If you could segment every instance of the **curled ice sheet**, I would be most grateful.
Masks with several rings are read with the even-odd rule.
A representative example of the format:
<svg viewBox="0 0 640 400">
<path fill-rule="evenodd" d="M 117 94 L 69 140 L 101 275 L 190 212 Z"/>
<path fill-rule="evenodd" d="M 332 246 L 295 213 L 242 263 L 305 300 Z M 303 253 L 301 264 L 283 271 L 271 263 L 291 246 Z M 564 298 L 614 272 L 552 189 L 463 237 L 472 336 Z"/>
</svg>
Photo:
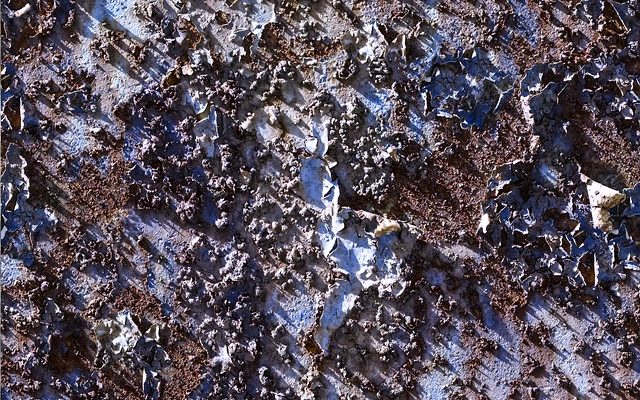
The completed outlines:
<svg viewBox="0 0 640 400">
<path fill-rule="evenodd" d="M 185 91 L 185 99 L 188 104 L 192 107 L 195 114 L 199 115 L 206 111 L 209 105 L 205 95 L 201 91 L 197 90 Z"/>
<path fill-rule="evenodd" d="M 385 46 L 384 36 L 383 36 L 376 22 L 372 24 L 368 24 L 364 26 L 363 31 L 353 31 L 343 42 L 348 43 L 350 39 L 355 45 L 359 47 L 358 52 L 358 57 L 361 62 L 368 62 L 384 52 Z"/>
<path fill-rule="evenodd" d="M 374 237 L 378 238 L 385 235 L 398 232 L 402 229 L 400 224 L 398 221 L 385 218 L 379 223 L 374 232 Z"/>
<path fill-rule="evenodd" d="M 330 291 L 325 298 L 322 315 L 314 336 L 316 341 L 321 349 L 326 352 L 329 346 L 331 334 L 343 324 L 345 319 L 352 309 L 358 297 L 353 284 L 348 281 L 344 280 L 338 282 L 328 290 Z"/>
<path fill-rule="evenodd" d="M 339 188 L 337 183 L 332 178 L 328 164 L 324 160 L 317 158 L 302 159 L 302 165 L 300 175 L 301 183 L 305 199 L 310 205 L 319 210 L 322 210 L 336 203 L 339 195 Z"/>
<path fill-rule="evenodd" d="M 629 188 L 624 191 L 627 196 L 628 196 L 630 200 L 630 204 L 628 208 L 624 211 L 624 215 L 632 217 L 635 216 L 640 216 L 640 183 L 637 183 L 634 188 Z"/>
<path fill-rule="evenodd" d="M 27 201 L 30 195 L 29 191 L 30 185 L 30 181 L 24 172 L 27 165 L 26 160 L 20 155 L 18 147 L 13 144 L 9 144 L 5 157 L 7 164 L 2 175 L 2 206 L 3 228 L 3 238 L 6 230 L 12 231 L 18 229 L 27 207 Z"/>
<path fill-rule="evenodd" d="M 482 214 L 479 225 L 478 230 L 478 231 L 483 233 L 485 234 L 487 233 L 487 229 L 489 226 L 491 222 L 489 213 L 486 213 L 486 212 Z"/>
<path fill-rule="evenodd" d="M 205 153 L 207 157 L 213 157 L 216 151 L 216 141 L 219 137 L 218 126 L 218 114 L 215 109 L 211 109 L 207 116 L 195 124 L 193 131 L 196 137 L 196 141 Z"/>
<path fill-rule="evenodd" d="M 21 97 L 15 95 L 8 98 L 4 103 L 2 111 L 2 120 L 7 123 L 9 128 L 16 131 L 21 131 L 24 127 L 25 114 L 25 110 L 23 102 Z"/>
<path fill-rule="evenodd" d="M 44 230 L 57 224 L 58 220 L 54 212 L 49 208 L 35 208 L 29 203 L 30 195 L 30 180 L 26 174 L 27 160 L 20 154 L 20 150 L 15 144 L 10 143 L 5 154 L 6 164 L 1 178 L 2 184 L 1 194 L 2 206 L 2 227 L 0 237 L 2 241 L 3 251 L 15 258 L 22 259 L 28 266 L 33 262 L 32 247 L 25 234 L 38 234 Z"/>
<path fill-rule="evenodd" d="M 223 372 L 227 371 L 232 364 L 233 366 L 233 361 L 230 354 L 228 346 L 225 345 L 221 347 L 217 356 L 213 357 L 213 361 L 214 365 L 220 365 Z"/>
<path fill-rule="evenodd" d="M 115 354 L 119 355 L 130 352 L 134 347 L 142 335 L 137 326 L 132 319 L 130 312 L 124 311 L 117 314 L 114 319 L 107 319 L 100 322 L 95 326 L 94 331 L 97 339 L 102 346 Z"/>
<path fill-rule="evenodd" d="M 625 194 L 613 189 L 594 181 L 582 173 L 581 179 L 586 185 L 594 226 L 601 229 L 606 232 L 612 231 L 613 227 L 610 217 L 609 209 L 614 207 L 623 202 L 626 198 Z"/>
<path fill-rule="evenodd" d="M 554 168 L 557 182 L 571 183 L 572 187 L 580 187 L 581 182 L 586 185 L 589 204 L 585 204 L 584 197 L 580 190 L 565 196 L 560 196 L 542 186 L 548 180 L 540 179 L 532 183 L 528 178 L 544 164 L 536 163 L 517 162 L 502 166 L 496 176 L 489 181 L 490 200 L 484 205 L 479 231 L 492 245 L 506 249 L 504 259 L 525 288 L 529 288 L 534 280 L 534 274 L 566 276 L 571 284 L 578 287 L 598 285 L 603 282 L 617 282 L 624 278 L 623 269 L 633 269 L 639 249 L 629 235 L 625 220 L 614 231 L 609 212 L 616 212 L 616 221 L 620 221 L 623 213 L 618 206 L 627 200 L 625 194 L 593 181 L 577 171 L 577 167 Z M 544 245 L 531 245 L 541 237 L 546 239 Z"/>
<path fill-rule="evenodd" d="M 149 368 L 144 368 L 142 372 L 142 392 L 147 398 L 152 399 L 156 399 L 159 397 L 160 387 L 161 382 L 157 378 L 158 372 L 154 371 Z"/>
<path fill-rule="evenodd" d="M 324 158 L 327 152 L 329 145 L 328 121 L 326 117 L 314 117 L 312 121 L 312 133 L 313 137 L 308 140 L 309 145 L 307 147 L 308 151 L 313 153 L 320 158 Z"/>
<path fill-rule="evenodd" d="M 550 64 L 537 64 L 528 70 L 520 83 L 520 99 L 524 116 L 528 123 L 533 126 L 534 124 L 539 123 L 541 119 L 553 116 L 558 112 L 558 95 L 576 75 L 576 71 L 570 71 L 564 64 L 558 63 L 552 63 Z"/>
<path fill-rule="evenodd" d="M 459 51 L 454 55 L 444 56 L 434 61 L 433 73 L 426 80 L 423 95 L 426 100 L 427 110 L 434 109 L 436 115 L 446 118 L 458 118 L 463 128 L 474 126 L 482 127 L 486 118 L 491 114 L 496 112 L 506 103 L 513 93 L 513 77 L 492 64 L 488 53 L 482 49 L 476 48 L 465 52 Z"/>
<path fill-rule="evenodd" d="M 625 194 L 594 181 L 585 175 L 584 174 L 580 176 L 582 180 L 586 185 L 590 204 L 592 207 L 611 208 L 623 202 L 626 198 Z"/>
<path fill-rule="evenodd" d="M 159 329 L 160 328 L 158 324 L 152 324 L 147 330 L 144 334 L 144 338 L 148 341 L 154 341 L 158 342 L 160 340 Z"/>
<path fill-rule="evenodd" d="M 160 344 L 160 328 L 159 324 L 152 324 L 143 334 L 133 319 L 129 310 L 120 311 L 114 318 L 101 320 L 94 326 L 94 332 L 101 349 L 105 350 L 109 353 L 115 355 L 117 359 L 124 358 L 128 360 L 133 360 L 134 364 L 142 369 L 142 392 L 147 399 L 160 399 L 160 372 L 171 364 L 171 360 L 168 354 Z"/>
<path fill-rule="evenodd" d="M 275 11 L 275 4 L 259 1 L 243 1 L 241 3 L 247 15 L 246 22 L 242 27 L 236 27 L 227 39 L 241 46 L 236 52 L 239 57 L 244 55 L 253 56 L 257 53 L 262 36 L 267 25 L 275 23 L 277 15 Z M 250 38 L 249 47 L 249 54 L 247 54 L 243 43 L 248 36 Z"/>
<path fill-rule="evenodd" d="M 274 107 L 268 106 L 253 113 L 241 126 L 243 129 L 255 131 L 258 138 L 261 143 L 266 143 L 274 140 L 282 136 L 283 133 L 276 115 L 276 110 Z"/>
<path fill-rule="evenodd" d="M 331 289 L 326 298 L 320 324 L 317 328 L 315 336 L 319 346 L 326 352 L 331 333 L 340 326 L 351 310 L 355 301 L 362 290 L 377 285 L 379 296 L 398 296 L 403 292 L 407 284 L 403 260 L 412 250 L 416 240 L 416 231 L 409 226 L 401 227 L 399 223 L 368 212 L 354 212 L 346 207 L 334 214 L 325 212 L 317 227 L 318 240 L 323 252 L 347 275 L 346 279 Z"/>
</svg>

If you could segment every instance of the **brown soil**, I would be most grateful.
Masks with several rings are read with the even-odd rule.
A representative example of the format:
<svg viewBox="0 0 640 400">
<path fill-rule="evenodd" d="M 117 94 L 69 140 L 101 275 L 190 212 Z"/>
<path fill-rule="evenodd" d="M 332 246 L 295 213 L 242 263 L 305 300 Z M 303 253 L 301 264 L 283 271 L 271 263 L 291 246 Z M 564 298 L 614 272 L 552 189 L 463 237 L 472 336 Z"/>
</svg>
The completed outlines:
<svg viewBox="0 0 640 400">
<path fill-rule="evenodd" d="M 422 168 L 425 172 L 424 177 L 416 180 L 408 178 L 401 170 L 397 174 L 396 191 L 399 197 L 393 214 L 400 217 L 404 214 L 410 215 L 409 220 L 423 230 L 423 239 L 429 242 L 450 241 L 457 241 L 466 236 L 473 236 L 478 227 L 481 204 L 484 200 L 487 181 L 497 166 L 519 159 L 530 157 L 530 130 L 523 118 L 517 101 L 514 97 L 483 132 L 461 130 L 455 121 L 449 121 L 448 126 L 437 131 L 435 140 L 444 143 L 433 155 Z M 447 157 L 444 150 L 447 146 L 453 148 L 453 155 Z M 489 136 L 491 131 L 495 131 L 495 137 Z"/>
<path fill-rule="evenodd" d="M 171 360 L 171 366 L 164 376 L 162 399 L 179 399 L 186 398 L 197 386 L 200 382 L 200 377 L 203 372 L 202 368 L 207 364 L 207 353 L 194 337 L 190 337 L 179 325 L 170 325 L 168 343 L 164 348 Z M 112 307 L 116 310 L 129 309 L 135 316 L 154 322 L 167 321 L 167 318 L 162 315 L 161 306 L 159 301 L 134 287 L 128 287 L 119 294 L 114 301 Z"/>
</svg>

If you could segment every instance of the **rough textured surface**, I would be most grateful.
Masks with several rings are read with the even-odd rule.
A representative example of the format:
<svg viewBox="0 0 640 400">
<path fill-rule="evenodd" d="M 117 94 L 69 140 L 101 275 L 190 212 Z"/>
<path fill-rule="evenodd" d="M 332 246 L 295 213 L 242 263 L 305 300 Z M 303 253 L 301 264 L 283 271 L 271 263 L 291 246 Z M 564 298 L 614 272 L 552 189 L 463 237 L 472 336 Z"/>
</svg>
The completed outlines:
<svg viewBox="0 0 640 400">
<path fill-rule="evenodd" d="M 640 397 L 640 9 L 637 0 L 324 1 L 320 0 L 134 1 L 6 0 L 2 7 L 2 377 L 2 399 L 195 399 L 299 398 L 428 399 L 630 399 Z"/>
</svg>

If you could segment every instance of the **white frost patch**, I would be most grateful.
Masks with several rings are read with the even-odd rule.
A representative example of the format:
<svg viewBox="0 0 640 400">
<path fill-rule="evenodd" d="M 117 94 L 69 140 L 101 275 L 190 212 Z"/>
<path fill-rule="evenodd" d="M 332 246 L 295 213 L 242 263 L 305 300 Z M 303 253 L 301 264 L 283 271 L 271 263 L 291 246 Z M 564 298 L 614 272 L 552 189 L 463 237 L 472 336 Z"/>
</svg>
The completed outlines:
<svg viewBox="0 0 640 400">
<path fill-rule="evenodd" d="M 67 115 L 67 118 L 72 119 L 68 125 L 67 131 L 53 140 L 59 145 L 61 149 L 73 155 L 79 155 L 90 147 L 92 141 L 89 135 L 87 135 L 91 127 L 87 125 L 86 121 L 82 119 Z"/>
<path fill-rule="evenodd" d="M 409 226 L 402 226 L 396 221 L 388 220 L 371 213 L 355 212 L 345 207 L 336 212 L 334 207 L 329 207 L 322 215 L 317 228 L 317 236 L 324 255 L 337 264 L 338 268 L 347 273 L 348 277 L 331 288 L 326 297 L 320 323 L 315 334 L 316 340 L 323 351 L 327 351 L 332 332 L 340 327 L 353 307 L 361 290 L 377 285 L 379 295 L 399 296 L 407 286 L 404 274 L 403 258 L 411 252 L 416 240 L 415 230 Z M 396 230 L 396 224 L 401 230 Z M 387 229 L 390 225 L 394 229 Z"/>
<path fill-rule="evenodd" d="M 332 179 L 329 165 L 321 159 L 315 158 L 303 159 L 300 173 L 300 177 L 304 196 L 306 202 L 319 211 L 323 210 L 333 205 L 337 205 L 337 201 L 339 193 L 339 188 L 337 182 Z"/>
<path fill-rule="evenodd" d="M 103 2 L 98 2 L 94 8 L 95 11 L 99 7 L 105 9 L 112 20 L 118 21 L 118 23 L 132 35 L 141 40 L 151 39 L 154 33 L 147 29 L 137 16 L 135 15 L 134 11 L 137 0 L 107 0 Z"/>
<path fill-rule="evenodd" d="M 295 336 L 301 331 L 305 331 L 311 327 L 314 321 L 316 301 L 313 297 L 303 294 L 292 296 L 287 295 L 277 290 L 273 290 L 268 297 L 267 304 L 268 309 L 272 310 L 278 320 L 291 334 Z"/>
<path fill-rule="evenodd" d="M 94 330 L 97 338 L 101 345 L 116 354 L 121 354 L 130 352 L 142 335 L 137 326 L 133 321 L 128 310 L 118 313 L 115 319 L 104 320 L 98 323 Z"/>
<path fill-rule="evenodd" d="M 215 141 L 219 138 L 218 125 L 217 110 L 211 110 L 205 118 L 196 123 L 193 129 L 198 145 L 209 158 L 213 157 L 216 151 L 216 145 Z"/>
<path fill-rule="evenodd" d="M 325 157 L 328 149 L 329 144 L 328 135 L 328 122 L 327 118 L 320 118 L 314 117 L 312 121 L 312 137 L 308 139 L 305 144 L 305 148 L 311 153 L 318 157 L 323 158 Z"/>
<path fill-rule="evenodd" d="M 21 261 L 12 258 L 5 254 L 0 256 L 0 282 L 3 287 L 9 287 L 15 285 L 24 275 L 28 273 L 27 269 Z"/>
<path fill-rule="evenodd" d="M 359 292 L 350 281 L 340 281 L 330 288 L 329 293 L 325 299 L 324 308 L 321 317 L 320 323 L 316 331 L 315 336 L 317 342 L 321 349 L 326 352 L 328 348 L 332 332 L 339 328 L 343 324 L 344 320 L 353 307 L 358 296 L 355 292 Z"/>
<path fill-rule="evenodd" d="M 247 130 L 253 130 L 255 131 L 259 141 L 264 144 L 279 138 L 283 135 L 283 133 L 276 115 L 278 111 L 274 106 L 268 106 L 258 110 L 245 121 L 241 124 L 241 128 Z"/>
<path fill-rule="evenodd" d="M 322 158 L 310 158 L 301 160 L 302 165 L 300 175 L 303 197 L 307 203 L 321 213 L 316 228 L 316 235 L 324 256 L 336 264 L 339 271 L 348 277 L 331 287 L 325 298 L 320 322 L 314 334 L 315 340 L 323 351 L 327 352 L 332 332 L 339 328 L 353 307 L 361 291 L 376 285 L 380 295 L 399 296 L 408 284 L 404 278 L 403 258 L 411 252 L 416 240 L 415 228 L 368 212 L 356 211 L 338 205 L 339 187 L 337 181 L 333 181 L 331 169 L 337 164 L 326 155 L 329 140 L 328 133 L 322 128 L 322 119 L 317 119 L 313 131 L 314 142 L 306 147 Z"/>
</svg>

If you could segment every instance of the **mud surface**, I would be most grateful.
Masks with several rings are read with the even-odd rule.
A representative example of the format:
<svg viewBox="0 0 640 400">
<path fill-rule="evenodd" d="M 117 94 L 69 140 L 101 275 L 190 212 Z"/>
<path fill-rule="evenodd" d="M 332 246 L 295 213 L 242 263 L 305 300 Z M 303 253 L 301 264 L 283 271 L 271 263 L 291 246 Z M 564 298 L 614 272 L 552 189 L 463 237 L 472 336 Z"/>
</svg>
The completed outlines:
<svg viewBox="0 0 640 400">
<path fill-rule="evenodd" d="M 319 0 L 135 1 L 8 0 L 2 4 L 2 243 L 2 399 L 574 399 L 632 399 L 640 397 L 640 7 L 636 0 L 329 1 Z"/>
</svg>

